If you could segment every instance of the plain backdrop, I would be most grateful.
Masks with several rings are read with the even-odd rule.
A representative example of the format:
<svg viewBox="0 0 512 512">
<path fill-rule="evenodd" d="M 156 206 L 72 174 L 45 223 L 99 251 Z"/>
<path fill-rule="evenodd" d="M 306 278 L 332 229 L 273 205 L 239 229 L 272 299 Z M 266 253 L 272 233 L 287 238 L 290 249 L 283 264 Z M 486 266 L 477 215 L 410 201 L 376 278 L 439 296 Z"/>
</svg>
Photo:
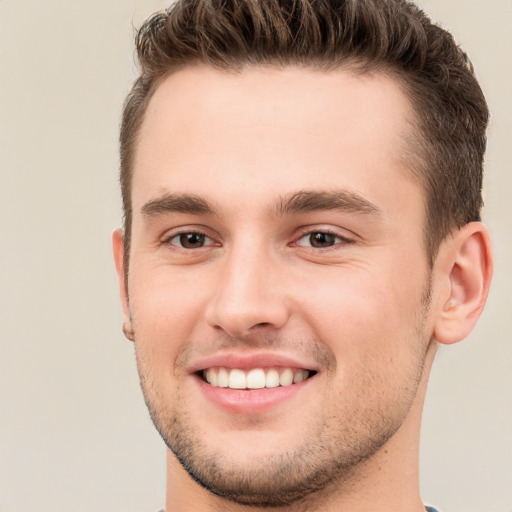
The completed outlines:
<svg viewBox="0 0 512 512">
<path fill-rule="evenodd" d="M 120 107 L 134 77 L 133 31 L 149 14 L 166 6 L 166 2 L 151 0 L 0 0 L 0 512 L 153 512 L 164 503 L 165 447 L 151 424 L 139 388 L 131 343 L 124 340 L 109 238 L 122 219 L 117 179 L 118 164 L 117 143 Z M 421 478 L 424 499 L 447 512 L 512 512 L 512 138 L 512 0 L 422 0 L 421 6 L 452 33 L 471 56 L 492 112 L 487 163 L 484 218 L 490 229 L 495 243 L 495 277 L 487 308 L 475 332 L 464 343 L 440 349 L 431 380 L 422 431 Z"/>
</svg>

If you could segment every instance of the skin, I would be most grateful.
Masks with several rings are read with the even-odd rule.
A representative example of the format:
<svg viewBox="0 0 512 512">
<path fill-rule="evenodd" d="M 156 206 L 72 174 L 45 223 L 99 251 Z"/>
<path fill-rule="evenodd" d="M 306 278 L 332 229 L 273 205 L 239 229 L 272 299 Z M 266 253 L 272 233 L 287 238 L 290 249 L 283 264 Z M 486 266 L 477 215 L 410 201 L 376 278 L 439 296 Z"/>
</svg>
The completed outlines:
<svg viewBox="0 0 512 512">
<path fill-rule="evenodd" d="M 487 294 L 491 271 L 490 241 L 484 225 L 472 222 L 443 242 L 433 268 L 428 267 L 423 236 L 425 201 L 422 189 L 402 159 L 403 149 L 414 120 L 410 103 L 395 81 L 386 75 L 356 76 L 343 69 L 327 73 L 306 69 L 254 68 L 238 74 L 222 73 L 203 66 L 180 70 L 161 83 L 150 102 L 139 137 L 134 163 L 132 236 L 128 284 L 125 290 L 122 232 L 114 233 L 114 250 L 127 331 L 134 340 L 141 383 L 153 420 L 169 448 L 166 511 L 253 510 L 424 511 L 418 488 L 418 441 L 422 407 L 429 372 L 438 342 L 454 343 L 467 335 L 478 318 Z M 275 354 L 286 356 L 317 372 L 292 396 L 261 412 L 232 411 L 213 403 L 203 391 L 193 365 L 206 357 L 225 353 L 241 355 Z M 198 233 L 191 248 L 182 247 L 185 233 Z M 307 209 L 305 195 L 315 207 Z M 174 452 L 188 468 L 185 472 Z"/>
</svg>

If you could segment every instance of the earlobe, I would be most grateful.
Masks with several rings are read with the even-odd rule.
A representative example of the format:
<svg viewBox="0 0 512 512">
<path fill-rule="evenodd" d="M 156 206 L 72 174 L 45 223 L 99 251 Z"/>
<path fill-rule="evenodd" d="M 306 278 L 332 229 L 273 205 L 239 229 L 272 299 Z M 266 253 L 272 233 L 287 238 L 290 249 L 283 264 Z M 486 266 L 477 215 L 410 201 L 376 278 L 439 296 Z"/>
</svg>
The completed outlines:
<svg viewBox="0 0 512 512">
<path fill-rule="evenodd" d="M 131 320 L 128 297 L 128 292 L 126 287 L 124 253 L 124 244 L 123 233 L 121 229 L 116 229 L 112 236 L 113 253 L 117 273 L 120 297 L 124 319 L 123 327 L 122 327 L 125 337 L 131 341 L 134 341 L 134 335 Z"/>
<path fill-rule="evenodd" d="M 448 286 L 446 295 L 443 299 L 440 312 L 435 324 L 434 335 L 437 341 L 444 344 L 451 344 L 462 340 L 468 336 L 474 327 L 484 307 L 488 294 L 492 273 L 492 255 L 490 237 L 487 229 L 481 222 L 472 222 L 459 229 L 445 246 L 441 248 L 439 256 L 443 259 L 442 266 Z"/>
</svg>

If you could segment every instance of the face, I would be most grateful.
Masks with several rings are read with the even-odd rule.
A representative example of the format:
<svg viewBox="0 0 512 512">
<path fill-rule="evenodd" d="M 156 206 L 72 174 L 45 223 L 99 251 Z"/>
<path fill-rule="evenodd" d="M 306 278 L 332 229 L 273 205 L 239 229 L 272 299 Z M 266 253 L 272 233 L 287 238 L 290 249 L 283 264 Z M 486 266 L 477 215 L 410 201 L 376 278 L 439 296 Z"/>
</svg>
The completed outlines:
<svg viewBox="0 0 512 512">
<path fill-rule="evenodd" d="M 150 102 L 136 148 L 133 183 L 133 222 L 128 287 L 130 316 L 143 391 L 153 419 L 164 440 L 190 474 L 210 491 L 240 503 L 279 505 L 292 502 L 355 473 L 381 449 L 406 419 L 416 393 L 432 331 L 428 307 L 429 275 L 423 238 L 424 193 L 401 158 L 413 114 L 406 98 L 392 78 L 381 75 L 357 76 L 342 70 L 326 73 L 303 69 L 251 69 L 235 75 L 198 67 L 183 70 L 165 79 Z"/>
</svg>

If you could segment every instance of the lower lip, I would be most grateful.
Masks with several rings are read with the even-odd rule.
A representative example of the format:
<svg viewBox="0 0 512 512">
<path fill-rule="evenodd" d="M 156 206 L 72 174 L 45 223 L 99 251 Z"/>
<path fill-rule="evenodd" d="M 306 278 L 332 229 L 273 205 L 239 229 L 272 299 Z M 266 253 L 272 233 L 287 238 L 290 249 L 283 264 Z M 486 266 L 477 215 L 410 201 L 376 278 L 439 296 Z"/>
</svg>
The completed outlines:
<svg viewBox="0 0 512 512">
<path fill-rule="evenodd" d="M 289 400 L 306 387 L 314 377 L 311 377 L 299 383 L 288 386 L 281 386 L 273 388 L 267 388 L 252 390 L 239 390 L 212 386 L 196 376 L 201 391 L 206 398 L 216 405 L 230 412 L 242 414 L 255 414 L 264 412 L 273 408 Z"/>
</svg>

